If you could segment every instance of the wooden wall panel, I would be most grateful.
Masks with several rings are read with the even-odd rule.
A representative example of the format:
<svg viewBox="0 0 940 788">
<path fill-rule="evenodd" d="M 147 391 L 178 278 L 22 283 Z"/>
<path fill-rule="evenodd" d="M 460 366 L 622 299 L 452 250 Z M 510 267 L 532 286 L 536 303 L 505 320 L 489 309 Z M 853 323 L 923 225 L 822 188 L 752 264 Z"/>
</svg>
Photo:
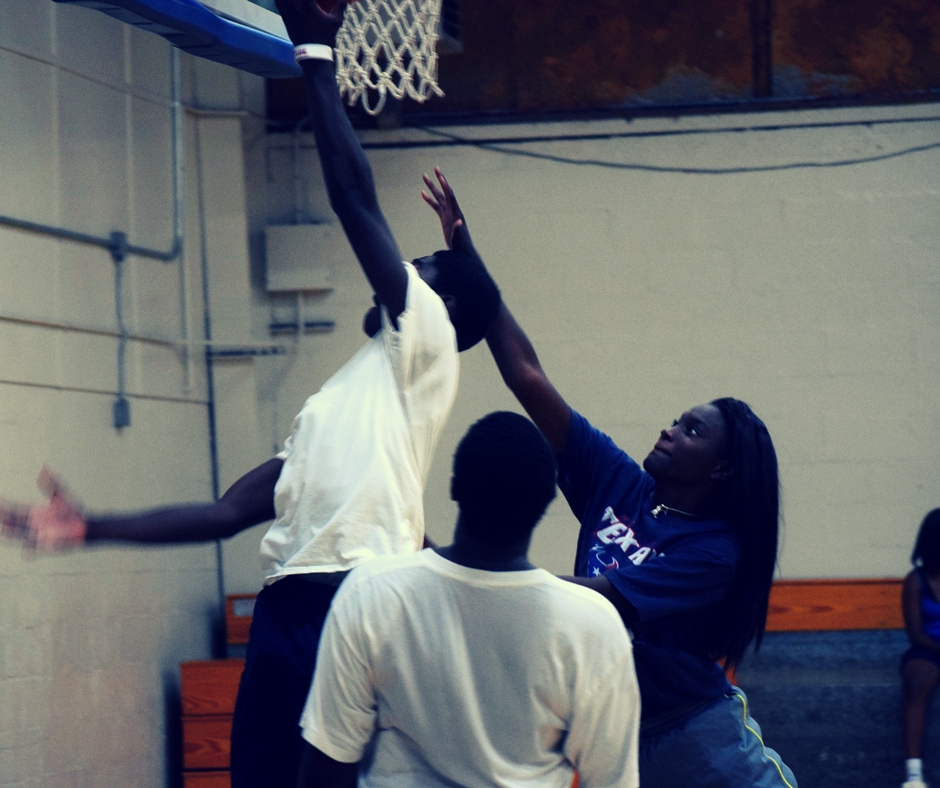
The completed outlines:
<svg viewBox="0 0 940 788">
<path fill-rule="evenodd" d="M 940 88 L 940 3 L 918 0 L 774 0 L 774 70 L 777 93 L 816 97 L 821 96 L 862 94 L 887 95 Z"/>
<path fill-rule="evenodd" d="M 837 630 L 900 629 L 904 626 L 901 604 L 902 578 L 878 579 L 782 580 L 774 583 L 770 598 L 766 631 L 814 631 Z"/>
<path fill-rule="evenodd" d="M 537 114 L 606 109 L 641 109 L 761 99 L 813 100 L 824 98 L 866 97 L 875 102 L 910 96 L 931 100 L 930 91 L 940 90 L 940 4 L 933 0 L 695 0 L 604 0 L 579 4 L 555 0 L 460 0 L 460 51 L 439 54 L 439 82 L 446 95 L 421 104 L 411 101 L 389 103 L 389 122 L 394 126 L 396 114 L 416 119 L 428 114 Z M 267 108 L 272 119 L 295 122 L 306 115 L 305 95 L 299 80 L 270 81 Z M 356 122 L 373 123 L 360 108 L 351 110 Z"/>
<path fill-rule="evenodd" d="M 506 111 L 513 112 L 562 111 L 636 103 L 672 103 L 742 98 L 749 95 L 751 80 L 751 46 L 748 0 L 663 0 L 653 3 L 636 0 L 606 0 L 585 4 L 548 0 L 536 3 L 488 1 L 461 3 L 463 52 L 440 57 L 440 83 L 446 95 L 420 106 L 407 106 L 408 113 L 460 111 Z"/>
<path fill-rule="evenodd" d="M 183 770 L 210 769 L 229 769 L 231 748 L 230 743 L 232 719 L 230 715 L 221 716 L 184 717 L 182 721 L 183 733 Z"/>
<path fill-rule="evenodd" d="M 182 710 L 184 715 L 213 715 L 232 714 L 240 680 L 245 661 L 238 659 L 185 662 L 181 666 L 181 694 Z"/>
<path fill-rule="evenodd" d="M 240 658 L 186 662 L 180 664 L 183 748 L 183 774 L 184 788 L 230 788 L 228 768 L 230 764 L 232 716 L 244 663 Z"/>
<path fill-rule="evenodd" d="M 188 772 L 183 774 L 183 788 L 231 788 L 230 772 L 226 771 L 208 771 L 206 772 Z"/>
</svg>

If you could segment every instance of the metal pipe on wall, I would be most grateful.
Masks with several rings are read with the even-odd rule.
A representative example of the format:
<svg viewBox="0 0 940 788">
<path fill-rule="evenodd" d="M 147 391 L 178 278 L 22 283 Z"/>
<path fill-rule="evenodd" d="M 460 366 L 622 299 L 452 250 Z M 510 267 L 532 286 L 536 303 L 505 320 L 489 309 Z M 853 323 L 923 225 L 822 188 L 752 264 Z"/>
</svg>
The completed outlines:
<svg viewBox="0 0 940 788">
<path fill-rule="evenodd" d="M 0 224 L 27 231 L 107 249 L 114 263 L 115 303 L 115 317 L 118 328 L 117 373 L 117 398 L 113 406 L 113 426 L 120 429 L 130 425 L 130 411 L 125 388 L 126 345 L 130 335 L 123 322 L 123 265 L 129 255 L 154 259 L 167 263 L 181 259 L 184 245 L 183 200 L 184 193 L 183 174 L 182 86 L 179 49 L 171 48 L 171 161 L 173 185 L 172 208 L 173 234 L 170 249 L 166 251 L 130 243 L 125 233 L 116 230 L 106 237 L 84 233 L 61 227 L 0 215 Z M 180 265 L 180 312 L 186 374 L 185 391 L 191 387 L 191 373 L 186 342 L 188 338 L 188 320 L 186 304 L 185 273 Z"/>
</svg>

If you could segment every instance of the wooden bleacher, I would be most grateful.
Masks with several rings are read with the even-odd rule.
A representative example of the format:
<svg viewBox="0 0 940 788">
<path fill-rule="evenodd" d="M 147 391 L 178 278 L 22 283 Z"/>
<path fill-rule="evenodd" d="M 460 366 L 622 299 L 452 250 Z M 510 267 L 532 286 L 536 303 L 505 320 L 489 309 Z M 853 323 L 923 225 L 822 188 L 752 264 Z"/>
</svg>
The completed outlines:
<svg viewBox="0 0 940 788">
<path fill-rule="evenodd" d="M 243 658 L 185 662 L 181 664 L 182 727 L 183 739 L 183 788 L 230 788 L 230 741 L 232 717 L 240 679 L 244 664 Z M 231 648 L 247 645 L 253 605 L 256 594 L 238 594 L 227 596 L 225 615 L 227 645 Z"/>
<path fill-rule="evenodd" d="M 775 584 L 771 598 L 766 637 L 758 653 L 749 653 L 738 667 L 735 682 L 744 690 L 767 743 L 778 751 L 802 785 L 832 788 L 881 788 L 902 783 L 904 747 L 901 721 L 902 691 L 898 669 L 901 656 L 909 644 L 904 629 L 901 598 L 903 579 L 889 579 L 781 581 Z M 938 740 L 939 724 L 928 726 L 925 752 Z M 929 756 L 924 769 L 931 769 Z M 935 774 L 927 782 L 938 782 Z"/>
<path fill-rule="evenodd" d="M 808 632 L 850 630 L 903 630 L 901 603 L 902 578 L 880 579 L 837 579 L 781 580 L 774 583 L 770 599 L 767 624 L 767 632 Z M 183 788 L 230 788 L 229 770 L 231 720 L 243 665 L 242 658 L 188 662 L 181 664 L 181 680 L 183 727 Z M 239 594 L 226 597 L 226 641 L 232 647 L 244 646 L 248 640 L 254 594 Z"/>
<path fill-rule="evenodd" d="M 904 629 L 901 604 L 902 578 L 880 579 L 837 579 L 781 580 L 775 582 L 770 597 L 767 624 L 767 632 L 893 629 Z"/>
</svg>

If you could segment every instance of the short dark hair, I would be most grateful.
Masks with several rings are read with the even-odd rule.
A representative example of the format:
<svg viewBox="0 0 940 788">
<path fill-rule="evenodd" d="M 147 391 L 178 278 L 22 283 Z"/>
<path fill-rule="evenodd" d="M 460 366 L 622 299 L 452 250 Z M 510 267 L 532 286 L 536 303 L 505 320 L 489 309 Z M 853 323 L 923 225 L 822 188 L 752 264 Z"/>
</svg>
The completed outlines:
<svg viewBox="0 0 940 788">
<path fill-rule="evenodd" d="M 914 566 L 922 566 L 928 575 L 934 575 L 940 572 L 940 509 L 934 509 L 927 514 L 921 524 L 912 554 L 911 561 Z"/>
<path fill-rule="evenodd" d="M 493 544 L 506 544 L 529 536 L 555 495 L 556 464 L 554 452 L 532 422 L 516 413 L 499 410 L 484 417 L 472 425 L 458 446 L 454 456 L 451 493 L 459 508 L 463 521 L 480 540 Z"/>
<path fill-rule="evenodd" d="M 439 295 L 452 295 L 456 300 L 456 308 L 451 315 L 457 337 L 458 350 L 462 351 L 472 347 L 485 337 L 497 315 L 501 300 L 499 289 L 487 270 L 481 258 L 474 251 L 452 250 L 435 251 L 434 256 L 437 272 L 433 288 Z"/>
</svg>

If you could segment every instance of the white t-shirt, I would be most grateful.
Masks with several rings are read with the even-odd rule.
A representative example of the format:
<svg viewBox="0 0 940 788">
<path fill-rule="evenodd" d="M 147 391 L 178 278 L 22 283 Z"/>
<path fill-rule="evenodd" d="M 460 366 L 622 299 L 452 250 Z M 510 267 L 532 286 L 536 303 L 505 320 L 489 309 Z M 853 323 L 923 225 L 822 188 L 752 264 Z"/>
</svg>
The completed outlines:
<svg viewBox="0 0 940 788">
<path fill-rule="evenodd" d="M 458 367 L 455 333 L 442 300 L 421 278 L 410 263 L 404 263 L 408 273 L 406 304 L 395 331 L 383 307 L 383 329 L 313 395 L 293 421 L 292 433 L 279 456 L 285 461 L 273 494 L 276 518 L 260 544 L 267 584 L 289 574 L 342 572 L 375 555 L 406 553 L 420 549 L 424 538 L 423 493 L 433 452 L 456 395 Z"/>
<path fill-rule="evenodd" d="M 640 702 L 629 637 L 611 602 L 591 590 L 563 581 L 540 569 L 512 572 L 489 572 L 462 567 L 427 549 L 413 555 L 377 558 L 350 573 L 334 598 L 322 636 L 313 684 L 301 720 L 304 738 L 334 760 L 361 763 L 359 788 L 423 788 L 427 786 L 569 788 L 577 767 L 583 788 L 633 788 L 639 784 L 637 763 Z"/>
</svg>

